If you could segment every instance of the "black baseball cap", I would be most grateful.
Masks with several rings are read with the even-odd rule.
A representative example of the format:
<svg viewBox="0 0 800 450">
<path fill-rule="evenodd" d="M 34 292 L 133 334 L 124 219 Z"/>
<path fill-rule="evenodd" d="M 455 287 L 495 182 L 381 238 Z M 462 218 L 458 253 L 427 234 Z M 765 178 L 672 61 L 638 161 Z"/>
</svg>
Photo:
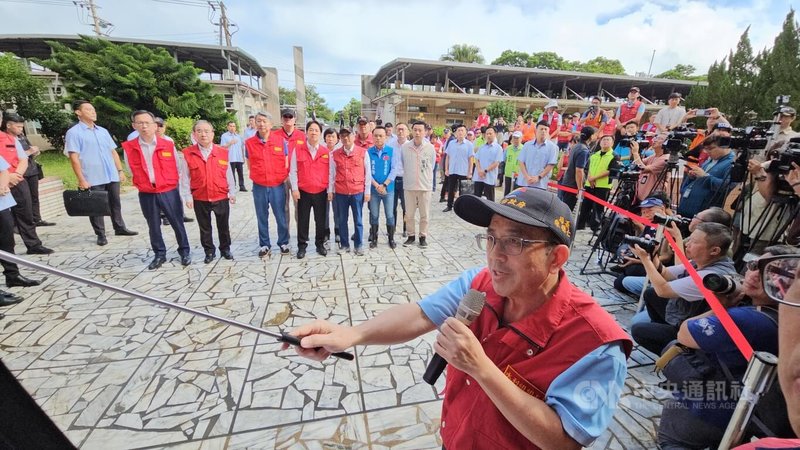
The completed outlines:
<svg viewBox="0 0 800 450">
<path fill-rule="evenodd" d="M 357 121 L 358 124 L 366 124 L 368 123 L 368 119 L 365 117 L 359 117 Z"/>
<path fill-rule="evenodd" d="M 294 118 L 295 116 L 295 112 L 294 110 L 290 108 L 286 108 L 286 109 L 281 110 L 281 118 L 288 117 Z"/>
<path fill-rule="evenodd" d="M 566 204 L 557 198 L 556 194 L 540 188 L 520 187 L 501 199 L 499 203 L 469 194 L 461 196 L 457 199 L 454 205 L 454 211 L 462 219 L 472 224 L 482 227 L 488 227 L 494 214 L 498 214 L 510 220 L 529 226 L 548 229 L 553 232 L 559 243 L 569 246 L 574 235 L 574 225 L 572 221 L 572 212 Z"/>
<path fill-rule="evenodd" d="M 668 98 L 671 99 L 676 98 L 680 99 L 682 98 L 682 94 L 678 92 L 674 92 L 670 94 Z"/>
<path fill-rule="evenodd" d="M 4 122 L 24 123 L 25 119 L 21 116 L 18 114 L 14 112 L 8 112 L 3 115 Z"/>
<path fill-rule="evenodd" d="M 347 128 L 341 128 L 338 133 L 339 137 L 343 136 L 344 135 L 349 135 L 351 134 L 351 130 Z"/>
</svg>

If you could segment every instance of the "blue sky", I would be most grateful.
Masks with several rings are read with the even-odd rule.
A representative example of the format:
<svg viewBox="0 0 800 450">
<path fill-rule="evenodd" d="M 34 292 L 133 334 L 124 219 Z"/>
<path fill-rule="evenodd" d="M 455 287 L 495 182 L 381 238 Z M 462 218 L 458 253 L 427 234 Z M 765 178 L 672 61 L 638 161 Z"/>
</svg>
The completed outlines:
<svg viewBox="0 0 800 450">
<path fill-rule="evenodd" d="M 292 45 L 304 46 L 306 82 L 315 85 L 335 110 L 354 97 L 360 99 L 360 74 L 374 74 L 381 66 L 398 57 L 436 59 L 455 43 L 467 43 L 479 46 L 488 63 L 507 48 L 526 52 L 553 51 L 570 60 L 586 60 L 598 56 L 620 59 L 628 73 L 646 72 L 654 49 L 653 73 L 659 73 L 679 63 L 694 65 L 703 74 L 713 61 L 725 56 L 749 24 L 754 50 L 770 46 L 789 8 L 800 1 L 765 0 L 716 2 L 701 0 L 621 0 L 612 7 L 594 2 L 571 0 L 544 2 L 533 9 L 526 0 L 454 0 L 446 2 L 411 0 L 388 3 L 375 0 L 341 0 L 334 1 L 298 0 L 283 2 L 260 0 L 227 0 L 230 20 L 239 26 L 232 43 L 257 58 L 262 65 L 278 68 L 280 86 L 294 88 Z M 210 9 L 199 0 L 96 0 L 101 17 L 114 25 L 111 36 L 212 44 L 218 42 L 217 28 L 209 22 Z M 80 21 L 86 18 L 69 0 L 0 0 L 0 15 L 5 21 L 0 34 L 91 34 L 91 28 Z"/>
</svg>

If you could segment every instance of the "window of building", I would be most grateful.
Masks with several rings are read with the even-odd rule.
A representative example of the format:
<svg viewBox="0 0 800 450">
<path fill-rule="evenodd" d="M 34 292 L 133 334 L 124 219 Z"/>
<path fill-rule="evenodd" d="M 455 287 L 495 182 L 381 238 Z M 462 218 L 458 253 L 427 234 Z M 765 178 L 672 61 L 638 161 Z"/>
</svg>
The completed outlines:
<svg viewBox="0 0 800 450">
<path fill-rule="evenodd" d="M 458 108 L 450 107 L 445 109 L 446 114 L 453 114 L 464 115 L 466 114 L 466 110 L 462 108 Z"/>
<path fill-rule="evenodd" d="M 415 105 L 408 105 L 408 107 L 407 111 L 410 112 L 419 112 L 426 113 L 428 109 L 427 106 Z"/>
<path fill-rule="evenodd" d="M 233 94 L 224 94 L 224 99 L 225 109 L 229 111 L 234 109 L 234 99 Z"/>
</svg>

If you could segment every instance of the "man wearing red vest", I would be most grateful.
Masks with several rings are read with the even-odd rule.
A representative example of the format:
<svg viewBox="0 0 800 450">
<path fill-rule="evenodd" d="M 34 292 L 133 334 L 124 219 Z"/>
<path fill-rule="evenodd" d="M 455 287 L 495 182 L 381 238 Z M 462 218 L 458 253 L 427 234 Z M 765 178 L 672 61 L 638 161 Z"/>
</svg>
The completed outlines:
<svg viewBox="0 0 800 450">
<path fill-rule="evenodd" d="M 622 127 L 627 123 L 632 120 L 639 124 L 645 111 L 645 104 L 638 99 L 640 95 L 640 91 L 638 87 L 631 87 L 628 94 L 627 100 L 618 107 L 616 116 L 617 120 L 617 133 L 621 134 Z"/>
<path fill-rule="evenodd" d="M 247 163 L 253 185 L 253 196 L 258 226 L 259 257 L 267 257 L 271 255 L 271 243 L 269 233 L 269 211 L 271 206 L 278 230 L 278 244 L 282 254 L 289 254 L 288 207 L 286 181 L 288 177 L 290 146 L 292 153 L 299 139 L 301 145 L 306 139 L 301 131 L 293 129 L 290 134 L 292 139 L 288 141 L 280 135 L 286 136 L 286 130 L 282 128 L 271 132 L 272 118 L 269 113 L 259 112 L 256 116 L 256 125 L 257 133 L 245 142 Z M 293 126 L 294 116 L 290 111 L 284 120 Z"/>
<path fill-rule="evenodd" d="M 467 222 L 488 229 L 476 236 L 478 245 L 486 251 L 487 267 L 468 270 L 457 279 L 419 302 L 395 306 L 374 318 L 353 328 L 320 321 L 299 327 L 291 333 L 303 339 L 297 353 L 318 360 L 355 345 L 399 343 L 440 328 L 434 349 L 448 364 L 440 432 L 445 449 L 484 448 L 534 449 L 539 448 L 576 448 L 589 445 L 606 430 L 611 421 L 624 384 L 627 358 L 633 343 L 615 321 L 595 300 L 570 282 L 563 268 L 569 256 L 574 229 L 569 208 L 552 193 L 541 189 L 519 187 L 497 203 L 471 195 L 460 196 L 454 207 L 456 214 Z M 485 294 L 487 303 L 469 327 L 453 317 L 461 299 L 471 288 Z"/>
<path fill-rule="evenodd" d="M 328 199 L 333 201 L 339 219 L 340 253 L 350 252 L 350 245 L 348 223 L 348 213 L 352 212 L 354 223 L 354 231 L 353 241 L 355 248 L 355 255 L 364 256 L 362 245 L 363 233 L 362 214 L 364 202 L 369 202 L 370 196 L 370 187 L 372 182 L 370 160 L 366 149 L 355 145 L 350 130 L 342 128 L 339 133 L 342 146 L 333 151 L 330 167 L 328 194 Z"/>
<path fill-rule="evenodd" d="M 157 128 L 154 115 L 148 111 L 140 110 L 132 113 L 132 120 L 138 136 L 122 144 L 132 176 L 132 182 L 139 192 L 139 202 L 148 226 L 151 247 L 155 255 L 147 269 L 152 270 L 160 268 L 166 261 L 166 248 L 161 231 L 160 212 L 167 218 L 175 233 L 181 264 L 187 267 L 191 262 L 190 248 L 183 220 L 183 212 L 181 197 L 189 194 L 183 192 L 179 193 L 179 184 L 182 192 L 185 188 L 185 184 L 179 182 L 188 177 L 185 165 L 180 162 L 173 142 L 160 138 L 156 134 Z"/>
<path fill-rule="evenodd" d="M 374 144 L 374 139 L 370 129 L 368 120 L 364 117 L 359 117 L 357 121 L 357 132 L 354 138 L 354 142 L 356 146 L 366 149 L 371 148 Z"/>
<path fill-rule="evenodd" d="M 290 169 L 289 176 L 293 198 L 297 203 L 297 237 L 298 245 L 297 258 L 301 259 L 305 257 L 308 240 L 309 226 L 311 210 L 314 210 L 315 230 L 315 245 L 317 253 L 322 256 L 328 255 L 324 244 L 326 240 L 327 191 L 329 182 L 330 166 L 330 152 L 326 145 L 321 145 L 322 125 L 313 119 L 306 127 L 307 142 L 297 147 L 290 157 Z"/>
<path fill-rule="evenodd" d="M 183 198 L 187 207 L 195 210 L 201 241 L 205 254 L 204 263 L 208 264 L 215 259 L 215 250 L 212 233 L 211 213 L 215 215 L 218 232 L 220 254 L 225 259 L 232 260 L 233 256 L 230 250 L 231 242 L 229 227 L 230 204 L 235 204 L 236 186 L 229 160 L 229 150 L 213 143 L 214 133 L 212 125 L 203 119 L 194 124 L 193 131 L 198 143 L 182 150 L 188 170 L 191 195 Z"/>
<path fill-rule="evenodd" d="M 549 127 L 549 140 L 556 141 L 558 136 L 558 130 L 561 123 L 561 115 L 557 112 L 559 108 L 558 102 L 552 98 L 546 105 L 544 111 L 539 118 L 539 122 L 545 121 Z"/>
</svg>

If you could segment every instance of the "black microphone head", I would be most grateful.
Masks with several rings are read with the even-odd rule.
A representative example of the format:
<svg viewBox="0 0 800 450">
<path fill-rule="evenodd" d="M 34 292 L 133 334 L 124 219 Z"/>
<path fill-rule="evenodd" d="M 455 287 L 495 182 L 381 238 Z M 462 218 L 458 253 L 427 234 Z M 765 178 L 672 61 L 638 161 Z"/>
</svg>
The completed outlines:
<svg viewBox="0 0 800 450">
<path fill-rule="evenodd" d="M 470 325 L 475 318 L 481 313 L 486 301 L 486 294 L 475 289 L 471 289 L 462 298 L 458 306 L 455 317 L 466 325 Z"/>
</svg>

